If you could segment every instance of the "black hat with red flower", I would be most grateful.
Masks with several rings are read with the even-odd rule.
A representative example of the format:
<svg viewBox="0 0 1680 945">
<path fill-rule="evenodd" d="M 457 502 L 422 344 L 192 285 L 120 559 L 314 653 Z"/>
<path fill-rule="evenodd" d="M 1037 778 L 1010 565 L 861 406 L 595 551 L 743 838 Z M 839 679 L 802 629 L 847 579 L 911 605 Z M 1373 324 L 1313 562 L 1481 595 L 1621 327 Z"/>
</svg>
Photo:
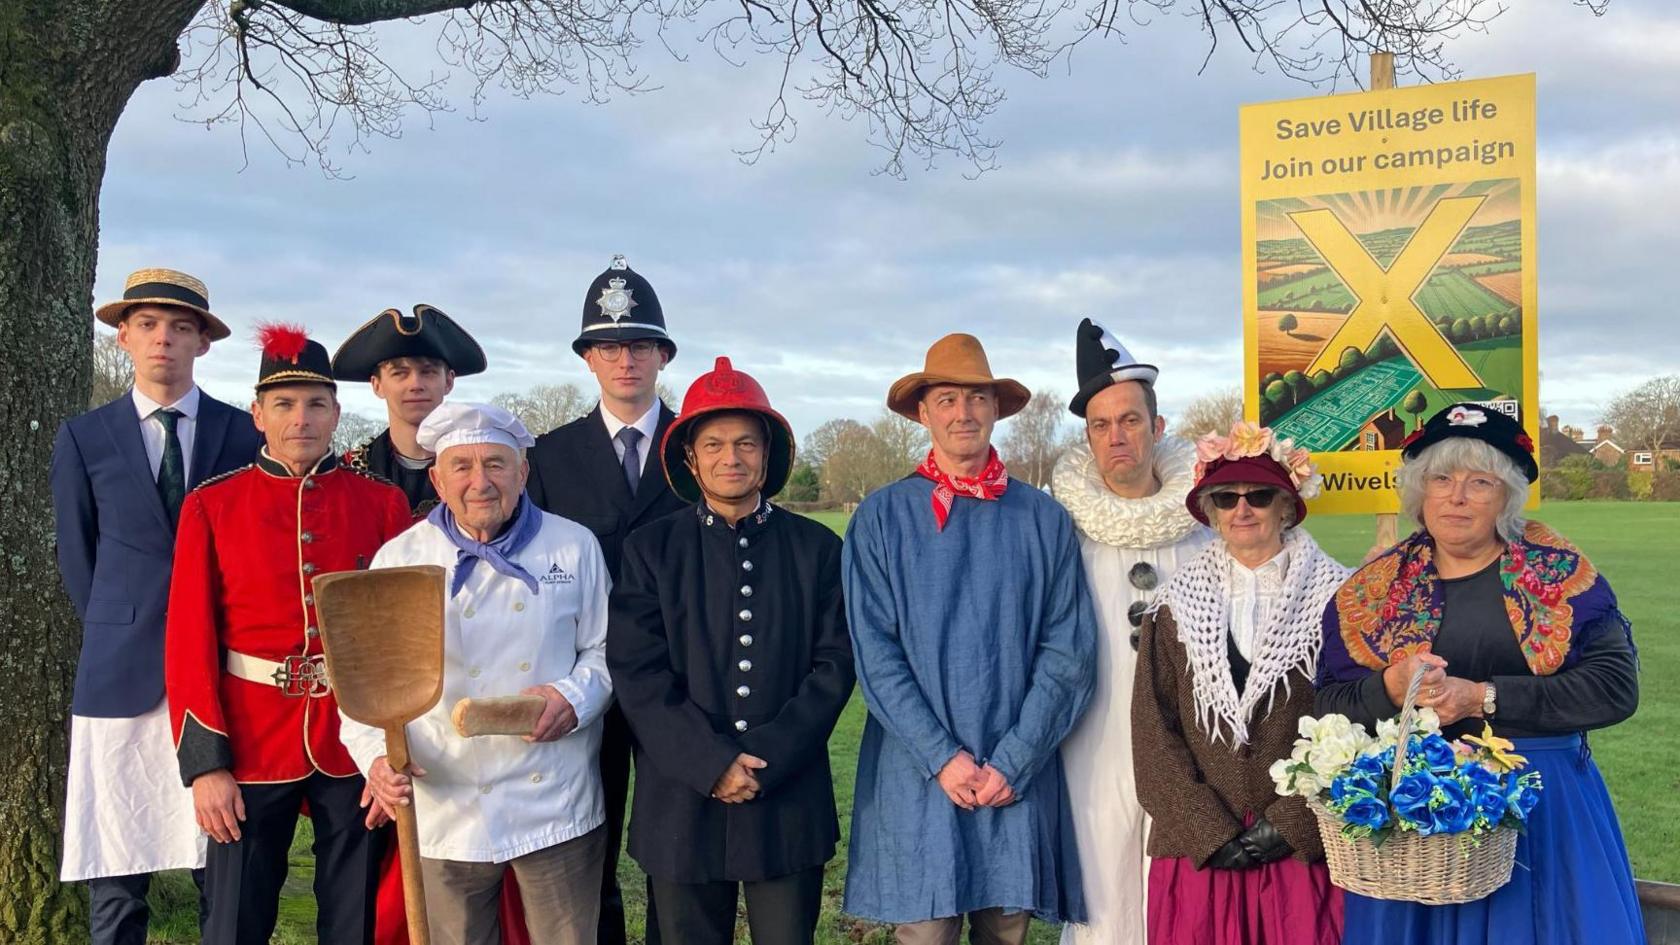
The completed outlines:
<svg viewBox="0 0 1680 945">
<path fill-rule="evenodd" d="M 1533 441 L 1518 421 L 1494 406 L 1473 402 L 1451 404 L 1430 417 L 1420 429 L 1408 437 L 1402 444 L 1402 457 L 1411 461 L 1429 447 L 1450 437 L 1462 437 L 1479 440 L 1489 444 L 1512 460 L 1531 484 L 1540 477 Z"/>
</svg>

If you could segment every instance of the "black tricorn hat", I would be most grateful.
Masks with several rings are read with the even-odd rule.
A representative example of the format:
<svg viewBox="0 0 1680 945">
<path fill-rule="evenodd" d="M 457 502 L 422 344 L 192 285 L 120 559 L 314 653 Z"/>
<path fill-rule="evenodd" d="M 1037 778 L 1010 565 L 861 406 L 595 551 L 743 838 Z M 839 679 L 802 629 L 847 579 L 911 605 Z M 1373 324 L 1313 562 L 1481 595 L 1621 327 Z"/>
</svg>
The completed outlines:
<svg viewBox="0 0 1680 945">
<path fill-rule="evenodd" d="M 615 255 L 608 269 L 595 278 L 585 295 L 580 336 L 572 343 L 573 350 L 581 356 L 591 344 L 606 341 L 626 342 L 641 339 L 653 339 L 662 343 L 669 357 L 674 358 L 677 347 L 667 334 L 660 302 L 651 284 L 629 267 L 623 255 Z"/>
<path fill-rule="evenodd" d="M 301 326 L 269 323 L 258 326 L 258 340 L 262 356 L 256 388 L 259 392 L 270 387 L 288 384 L 319 383 L 336 389 L 330 359 L 324 346 L 308 338 L 306 331 Z"/>
<path fill-rule="evenodd" d="M 1079 389 L 1069 405 L 1070 412 L 1084 418 L 1089 400 L 1102 390 L 1116 383 L 1127 381 L 1138 381 L 1152 386 L 1158 375 L 1158 369 L 1153 365 L 1138 363 L 1121 343 L 1103 327 L 1086 318 L 1081 321 L 1076 334 L 1076 367 Z"/>
<path fill-rule="evenodd" d="M 486 368 L 485 354 L 477 342 L 449 316 L 436 307 L 423 303 L 414 306 L 412 317 L 394 308 L 388 309 L 361 326 L 346 339 L 332 357 L 332 374 L 340 380 L 363 381 L 377 375 L 381 362 L 402 357 L 426 357 L 441 360 L 458 376 L 482 373 Z"/>
<path fill-rule="evenodd" d="M 1403 459 L 1412 460 L 1429 447 L 1450 437 L 1462 437 L 1480 440 L 1489 444 L 1512 460 L 1530 484 L 1539 479 L 1539 469 L 1535 459 L 1533 442 L 1518 420 L 1489 405 L 1473 402 L 1461 402 L 1449 406 L 1437 412 L 1403 442 L 1401 449 Z"/>
</svg>

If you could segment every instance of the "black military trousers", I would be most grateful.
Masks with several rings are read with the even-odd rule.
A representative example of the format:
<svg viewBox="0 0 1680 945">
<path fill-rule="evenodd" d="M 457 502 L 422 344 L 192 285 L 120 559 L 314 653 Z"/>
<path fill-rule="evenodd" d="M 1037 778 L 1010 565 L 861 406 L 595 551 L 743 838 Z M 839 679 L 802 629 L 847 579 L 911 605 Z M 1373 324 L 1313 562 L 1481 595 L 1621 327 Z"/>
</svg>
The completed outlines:
<svg viewBox="0 0 1680 945">
<path fill-rule="evenodd" d="M 280 892 L 287 875 L 288 857 L 302 802 L 307 801 L 314 834 L 315 871 L 313 889 L 317 907 L 317 941 L 343 945 L 372 943 L 377 883 L 388 830 L 369 831 L 364 824 L 366 811 L 359 806 L 364 781 L 360 776 L 336 778 L 317 773 L 300 781 L 275 784 L 240 784 L 246 815 L 240 840 L 226 845 L 210 841 L 206 869 L 206 891 L 210 906 L 203 939 L 204 945 L 267 945 L 276 925 Z"/>
<path fill-rule="evenodd" d="M 145 945 L 150 914 L 147 897 L 153 873 L 142 873 L 120 876 L 99 877 L 88 880 L 90 899 L 90 945 Z M 199 892 L 199 921 L 201 938 L 207 916 L 207 903 L 204 893 L 204 870 L 197 869 L 190 871 Z"/>
<path fill-rule="evenodd" d="M 649 882 L 659 903 L 658 921 L 664 940 L 685 945 L 731 945 L 734 940 L 738 896 L 744 896 L 751 941 L 756 945 L 811 945 L 820 913 L 823 869 L 820 865 L 794 874 L 756 882 L 675 883 L 652 878 Z"/>
</svg>

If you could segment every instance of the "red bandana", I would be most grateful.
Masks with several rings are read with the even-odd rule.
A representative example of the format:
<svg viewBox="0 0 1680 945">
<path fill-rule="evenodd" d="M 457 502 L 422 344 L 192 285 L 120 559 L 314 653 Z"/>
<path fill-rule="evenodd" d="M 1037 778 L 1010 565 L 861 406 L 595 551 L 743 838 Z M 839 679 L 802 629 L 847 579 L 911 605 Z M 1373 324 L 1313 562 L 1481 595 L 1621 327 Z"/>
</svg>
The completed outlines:
<svg viewBox="0 0 1680 945">
<path fill-rule="evenodd" d="M 956 495 L 962 495 L 982 500 L 996 500 L 1004 494 L 1008 479 L 1006 471 L 994 447 L 989 452 L 987 463 L 977 477 L 953 477 L 939 467 L 931 450 L 915 472 L 936 483 L 932 495 L 932 504 L 939 531 L 943 530 L 949 518 Z"/>
</svg>

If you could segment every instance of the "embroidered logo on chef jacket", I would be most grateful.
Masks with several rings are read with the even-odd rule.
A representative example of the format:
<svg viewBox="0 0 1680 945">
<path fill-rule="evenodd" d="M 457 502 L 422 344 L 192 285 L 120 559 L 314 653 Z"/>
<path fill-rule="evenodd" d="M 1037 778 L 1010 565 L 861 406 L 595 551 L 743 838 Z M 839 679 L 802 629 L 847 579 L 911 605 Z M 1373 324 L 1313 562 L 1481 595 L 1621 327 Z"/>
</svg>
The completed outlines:
<svg viewBox="0 0 1680 945">
<path fill-rule="evenodd" d="M 555 562 L 547 572 L 539 578 L 540 583 L 546 585 L 566 585 L 574 582 L 574 576 L 562 568 Z"/>
</svg>

